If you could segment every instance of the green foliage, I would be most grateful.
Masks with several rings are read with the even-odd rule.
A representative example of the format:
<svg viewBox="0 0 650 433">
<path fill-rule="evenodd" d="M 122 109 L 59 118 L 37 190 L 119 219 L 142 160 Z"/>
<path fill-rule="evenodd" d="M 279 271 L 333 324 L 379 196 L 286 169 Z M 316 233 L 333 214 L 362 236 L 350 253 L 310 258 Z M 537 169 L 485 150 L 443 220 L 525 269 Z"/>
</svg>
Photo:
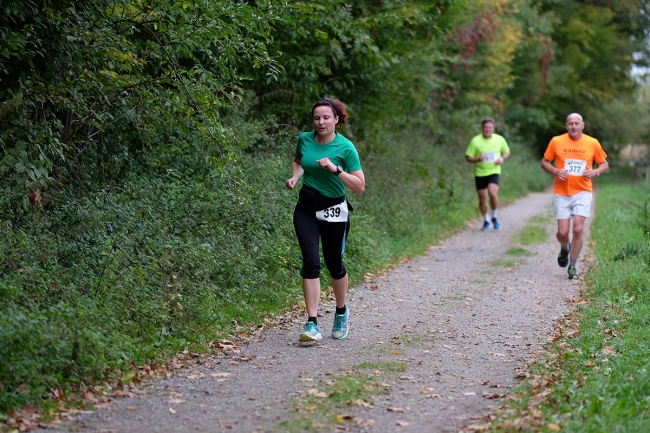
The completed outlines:
<svg viewBox="0 0 650 433">
<path fill-rule="evenodd" d="M 0 100 L 16 101 L 16 95 L 22 94 L 22 104 L 12 103 L 12 109 L 2 107 L 0 145 L 3 150 L 0 172 L 11 187 L 14 198 L 38 188 L 80 182 L 77 170 L 89 162 L 100 166 L 118 163 L 117 169 L 96 171 L 98 182 L 115 181 L 132 165 L 139 165 L 138 156 L 144 146 L 163 150 L 169 136 L 175 136 L 190 145 L 183 151 L 202 154 L 221 166 L 229 161 L 235 132 L 220 119 L 241 102 L 242 84 L 251 68 L 262 68 L 269 77 L 277 77 L 282 68 L 267 55 L 265 43 L 271 39 L 271 23 L 282 18 L 283 6 L 261 2 L 254 6 L 237 1 L 214 2 L 210 1 L 164 2 L 153 6 L 141 1 L 115 3 L 106 0 L 41 2 L 22 0 L 4 6 L 0 21 L 0 83 Z"/>
</svg>

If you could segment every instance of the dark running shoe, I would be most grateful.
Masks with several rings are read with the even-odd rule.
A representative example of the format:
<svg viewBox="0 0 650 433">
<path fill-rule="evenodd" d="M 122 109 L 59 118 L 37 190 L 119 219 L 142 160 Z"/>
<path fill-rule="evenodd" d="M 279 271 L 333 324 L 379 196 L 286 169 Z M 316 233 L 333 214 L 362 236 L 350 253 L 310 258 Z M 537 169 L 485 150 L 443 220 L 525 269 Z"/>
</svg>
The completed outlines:
<svg viewBox="0 0 650 433">
<path fill-rule="evenodd" d="M 565 252 L 562 248 L 561 248 L 560 252 L 557 258 L 558 265 L 561 267 L 566 267 L 569 262 L 569 257 L 570 247 L 570 243 L 566 246 L 569 250 Z"/>
<path fill-rule="evenodd" d="M 497 218 L 492 218 L 492 220 L 493 226 L 495 230 L 499 230 L 501 229 L 501 225 L 498 220 Z"/>
<path fill-rule="evenodd" d="M 576 270 L 575 266 L 569 266 L 568 271 L 568 279 L 571 280 L 579 280 L 579 275 Z"/>
<path fill-rule="evenodd" d="M 482 228 L 480 229 L 483 231 L 487 231 L 489 229 L 490 225 L 488 221 L 484 221 L 484 224 Z"/>
</svg>

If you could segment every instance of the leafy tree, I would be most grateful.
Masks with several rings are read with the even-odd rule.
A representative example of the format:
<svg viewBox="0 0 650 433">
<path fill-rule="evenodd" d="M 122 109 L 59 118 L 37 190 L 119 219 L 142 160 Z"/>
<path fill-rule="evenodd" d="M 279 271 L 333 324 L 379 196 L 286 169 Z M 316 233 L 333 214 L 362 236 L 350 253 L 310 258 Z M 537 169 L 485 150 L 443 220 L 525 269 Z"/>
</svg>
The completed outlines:
<svg viewBox="0 0 650 433">
<path fill-rule="evenodd" d="M 233 131 L 225 130 L 220 118 L 241 100 L 243 81 L 248 78 L 246 66 L 263 69 L 272 79 L 282 70 L 267 54 L 266 43 L 270 40 L 271 22 L 282 19 L 283 6 L 269 1 L 251 5 L 245 2 L 200 0 L 152 4 L 141 0 L 127 2 L 58 0 L 41 2 L 18 0 L 4 6 L 0 19 L 0 100 L 8 101 L 2 106 L 0 145 L 4 155 L 0 163 L 0 175 L 9 182 L 11 193 L 26 200 L 27 192 L 50 185 L 80 181 L 79 168 L 101 182 L 122 177 L 126 169 L 144 163 L 147 146 L 156 148 L 176 135 L 176 144 L 186 142 L 221 165 L 229 155 Z M 181 145 L 175 151 L 175 157 L 188 150 Z M 174 155 L 166 155 L 166 160 L 175 160 Z"/>
</svg>

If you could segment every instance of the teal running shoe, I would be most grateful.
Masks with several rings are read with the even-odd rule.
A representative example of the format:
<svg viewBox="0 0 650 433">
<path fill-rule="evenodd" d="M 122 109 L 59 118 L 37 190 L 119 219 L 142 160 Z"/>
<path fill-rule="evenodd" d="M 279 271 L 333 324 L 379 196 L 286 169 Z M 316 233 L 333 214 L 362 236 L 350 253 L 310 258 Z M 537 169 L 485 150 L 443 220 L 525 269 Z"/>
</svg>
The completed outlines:
<svg viewBox="0 0 650 433">
<path fill-rule="evenodd" d="M 568 279 L 571 280 L 579 280 L 579 275 L 576 270 L 575 266 L 569 266 L 568 271 Z"/>
<path fill-rule="evenodd" d="M 301 342 L 309 342 L 318 341 L 322 340 L 322 336 L 319 327 L 314 322 L 308 321 L 303 328 L 303 333 L 300 335 L 299 340 Z"/>
<path fill-rule="evenodd" d="M 349 309 L 346 305 L 346 310 L 343 315 L 335 314 L 334 320 L 334 324 L 332 330 L 332 338 L 337 339 L 344 339 L 348 334 L 349 329 L 348 324 L 349 313 Z"/>
</svg>

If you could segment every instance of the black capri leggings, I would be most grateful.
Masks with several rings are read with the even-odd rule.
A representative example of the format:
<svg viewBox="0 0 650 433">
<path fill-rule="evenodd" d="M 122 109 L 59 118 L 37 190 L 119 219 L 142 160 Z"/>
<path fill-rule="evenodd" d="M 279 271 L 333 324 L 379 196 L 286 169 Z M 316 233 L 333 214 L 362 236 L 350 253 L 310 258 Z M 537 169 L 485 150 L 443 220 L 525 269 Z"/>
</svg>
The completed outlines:
<svg viewBox="0 0 650 433">
<path fill-rule="evenodd" d="M 294 226 L 302 253 L 303 258 L 302 277 L 306 279 L 314 279 L 320 276 L 319 236 L 322 240 L 322 248 L 325 263 L 332 278 L 337 280 L 343 278 L 348 273 L 343 263 L 343 254 L 345 249 L 346 239 L 350 229 L 350 220 L 349 215 L 347 222 L 329 222 L 318 220 L 314 213 L 308 213 L 296 205 L 293 220 Z"/>
</svg>

